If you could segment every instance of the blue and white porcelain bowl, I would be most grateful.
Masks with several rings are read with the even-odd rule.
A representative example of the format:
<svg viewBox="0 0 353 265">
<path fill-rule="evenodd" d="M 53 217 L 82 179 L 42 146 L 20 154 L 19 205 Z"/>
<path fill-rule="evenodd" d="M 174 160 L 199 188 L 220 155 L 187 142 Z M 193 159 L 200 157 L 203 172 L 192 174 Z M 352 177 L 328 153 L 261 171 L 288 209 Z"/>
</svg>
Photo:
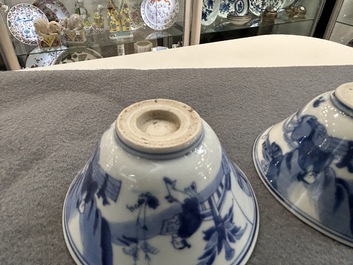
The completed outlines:
<svg viewBox="0 0 353 265">
<path fill-rule="evenodd" d="M 243 172 L 229 160 L 216 135 L 209 125 L 189 106 L 176 101 L 164 99 L 140 101 L 128 107 L 121 112 L 117 119 L 102 136 L 93 155 L 76 177 L 69 188 L 64 204 L 63 215 L 63 227 L 65 239 L 70 252 L 77 264 L 109 264 L 190 265 L 213 264 L 217 265 L 234 264 L 244 264 L 249 258 L 256 242 L 259 226 L 258 206 L 252 188 Z"/>
<path fill-rule="evenodd" d="M 353 83 L 348 83 L 340 86 L 334 90 L 318 96 L 311 101 L 303 108 L 285 120 L 269 128 L 258 137 L 254 146 L 254 162 L 257 170 L 266 187 L 270 190 L 274 197 L 299 218 L 316 229 L 333 238 L 348 245 L 353 246 Z"/>
</svg>

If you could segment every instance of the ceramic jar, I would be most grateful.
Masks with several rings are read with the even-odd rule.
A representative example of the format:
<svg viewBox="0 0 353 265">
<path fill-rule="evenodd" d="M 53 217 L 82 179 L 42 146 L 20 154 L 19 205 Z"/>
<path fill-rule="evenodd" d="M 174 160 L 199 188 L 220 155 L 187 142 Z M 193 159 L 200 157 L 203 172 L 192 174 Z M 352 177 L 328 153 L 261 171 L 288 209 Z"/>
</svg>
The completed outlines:
<svg viewBox="0 0 353 265">
<path fill-rule="evenodd" d="M 164 99 L 155 99 L 136 103 L 123 110 L 116 121 L 104 132 L 92 156 L 73 181 L 69 189 L 64 203 L 63 224 L 65 239 L 69 250 L 77 264 L 142 264 L 159 265 L 244 264 L 250 256 L 256 241 L 259 223 L 258 210 L 253 190 L 243 172 L 228 158 L 215 133 L 207 123 L 189 106 L 180 102 Z"/>
</svg>

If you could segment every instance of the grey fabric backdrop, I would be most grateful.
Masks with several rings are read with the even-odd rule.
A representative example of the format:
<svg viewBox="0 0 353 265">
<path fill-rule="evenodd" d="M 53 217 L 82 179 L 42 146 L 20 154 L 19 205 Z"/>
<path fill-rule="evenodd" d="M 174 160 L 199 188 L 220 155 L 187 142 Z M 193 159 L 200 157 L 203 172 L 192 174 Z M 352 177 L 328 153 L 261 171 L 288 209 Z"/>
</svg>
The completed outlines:
<svg viewBox="0 0 353 265">
<path fill-rule="evenodd" d="M 231 158 L 245 172 L 255 191 L 260 206 L 260 230 L 257 244 L 248 264 L 353 264 L 353 249 L 328 238 L 299 220 L 275 200 L 265 188 L 255 171 L 252 160 L 252 146 L 257 135 L 263 130 L 289 116 L 318 94 L 334 89 L 342 83 L 353 81 L 353 66 L 331 66 L 327 67 L 308 67 L 229 69 L 131 70 L 40 72 L 0 72 L 0 260 L 0 264 L 74 264 L 64 244 L 61 220 L 62 206 L 66 191 L 74 177 L 88 159 L 101 135 L 115 119 L 122 109 L 134 102 L 150 98 L 170 98 L 190 104 L 214 129 Z"/>
</svg>

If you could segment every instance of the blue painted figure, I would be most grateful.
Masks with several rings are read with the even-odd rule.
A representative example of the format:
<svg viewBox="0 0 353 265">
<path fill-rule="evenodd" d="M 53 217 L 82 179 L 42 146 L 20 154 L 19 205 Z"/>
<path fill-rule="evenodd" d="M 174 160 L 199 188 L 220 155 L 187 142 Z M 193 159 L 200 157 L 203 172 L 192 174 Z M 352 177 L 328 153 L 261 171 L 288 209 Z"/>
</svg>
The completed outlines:
<svg viewBox="0 0 353 265">
<path fill-rule="evenodd" d="M 283 129 L 287 144 L 291 147 L 291 151 L 284 153 L 279 144 L 270 141 L 268 135 L 262 144 L 264 161 L 260 161 L 265 168 L 266 177 L 273 189 L 286 199 L 289 199 L 289 191 L 292 185 L 300 183 L 308 190 L 315 204 L 316 213 L 321 223 L 331 228 L 335 231 L 341 234 L 351 236 L 353 235 L 353 191 L 349 188 L 351 184 L 345 179 L 340 178 L 335 171 L 335 167 L 353 172 L 353 142 L 330 136 L 327 131 L 324 125 L 319 122 L 315 116 L 307 115 L 302 116 L 299 112 L 284 124 Z M 321 97 L 313 102 L 314 108 L 319 106 L 325 100 Z M 341 222 L 338 227 L 335 216 L 340 216 Z M 352 213 L 347 216 L 347 212 Z"/>
</svg>

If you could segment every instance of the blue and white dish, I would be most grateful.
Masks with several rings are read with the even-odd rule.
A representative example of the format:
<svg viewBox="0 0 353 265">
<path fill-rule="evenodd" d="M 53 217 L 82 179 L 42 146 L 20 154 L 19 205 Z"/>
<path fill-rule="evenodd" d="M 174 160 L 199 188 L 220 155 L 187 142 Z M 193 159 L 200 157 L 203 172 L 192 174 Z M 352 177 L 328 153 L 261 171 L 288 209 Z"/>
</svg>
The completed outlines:
<svg viewBox="0 0 353 265">
<path fill-rule="evenodd" d="M 261 15 L 265 10 L 268 4 L 268 0 L 249 0 L 249 8 L 250 12 L 257 16 L 261 16 Z"/>
<path fill-rule="evenodd" d="M 226 18 L 229 13 L 234 11 L 235 7 L 235 1 L 237 0 L 222 0 L 220 1 L 219 14 L 217 14 L 221 17 Z"/>
<path fill-rule="evenodd" d="M 220 0 L 203 0 L 202 14 L 201 19 L 201 23 L 202 25 L 207 26 L 213 23 L 216 19 L 219 13 L 220 5 Z"/>
<path fill-rule="evenodd" d="M 353 247 L 353 209 L 352 205 L 353 189 L 353 83 L 348 83 L 340 86 L 333 91 L 323 93 L 312 100 L 303 108 L 286 119 L 263 132 L 256 140 L 253 153 L 254 163 L 261 179 L 277 200 L 300 219 L 321 232 L 335 239 Z"/>
<path fill-rule="evenodd" d="M 235 2 L 235 6 L 234 11 L 238 16 L 244 16 L 249 14 L 249 0 L 236 0 Z"/>
<path fill-rule="evenodd" d="M 252 18 L 252 14 L 243 15 L 241 16 L 238 15 L 234 12 L 232 12 L 228 14 L 227 18 L 229 22 L 235 25 L 244 25 L 248 23 Z"/>
<path fill-rule="evenodd" d="M 63 231 L 68 248 L 77 264 L 115 264 L 158 265 L 245 264 L 252 252 L 256 242 L 259 226 L 258 209 L 256 199 L 250 184 L 242 171 L 230 161 L 213 130 L 191 107 L 179 102 L 163 99 L 154 99 L 136 103 L 124 109 L 116 121 L 103 134 L 92 156 L 73 181 L 66 196 L 63 213 Z"/>
<path fill-rule="evenodd" d="M 30 45 L 38 45 L 38 36 L 35 30 L 34 25 L 34 20 L 41 18 L 47 20 L 45 14 L 38 8 L 33 5 L 25 3 L 22 3 L 15 5 L 10 8 L 7 14 L 7 25 L 11 34 L 19 41 L 25 44 Z"/>
<path fill-rule="evenodd" d="M 29 54 L 26 60 L 25 66 L 26 68 L 30 68 L 43 67 L 52 65 L 59 55 L 66 49 L 68 49 L 64 46 L 60 46 L 62 47 L 49 48 L 45 48 L 45 50 L 39 47 L 34 48 Z"/>
</svg>

